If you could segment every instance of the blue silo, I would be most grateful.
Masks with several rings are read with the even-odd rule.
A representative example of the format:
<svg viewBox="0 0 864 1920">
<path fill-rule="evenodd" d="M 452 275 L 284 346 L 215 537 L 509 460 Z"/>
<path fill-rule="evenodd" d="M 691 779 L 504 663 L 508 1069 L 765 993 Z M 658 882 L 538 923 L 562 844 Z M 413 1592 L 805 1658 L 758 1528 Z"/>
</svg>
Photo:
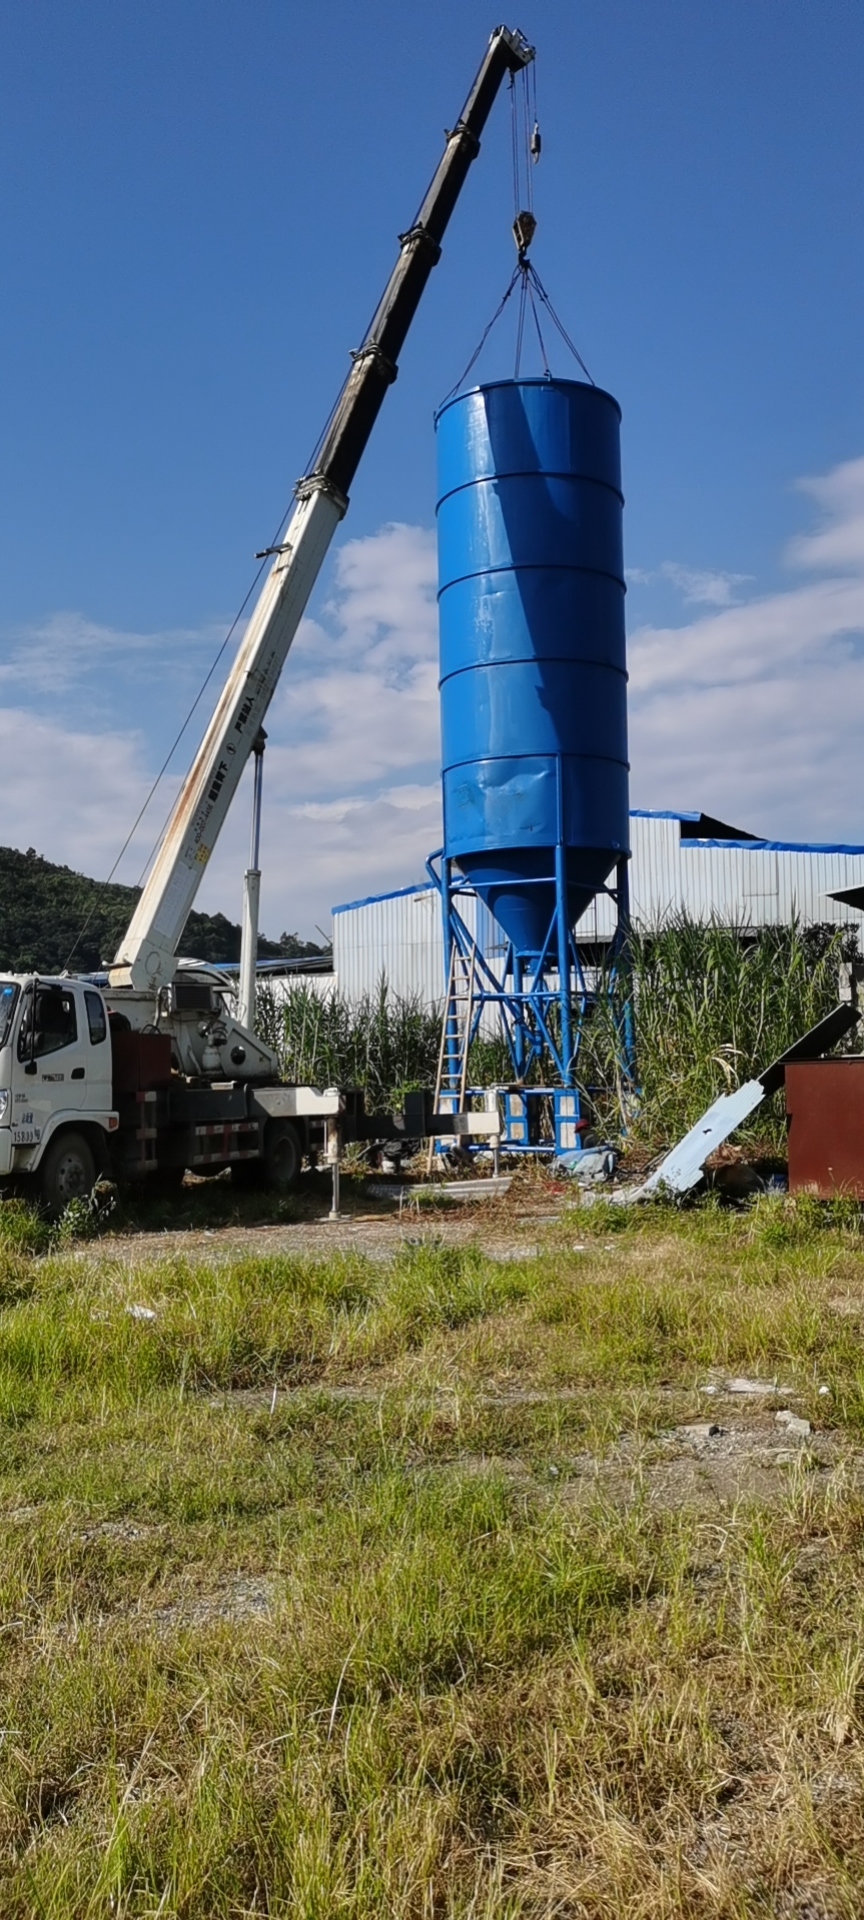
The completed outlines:
<svg viewBox="0 0 864 1920">
<path fill-rule="evenodd" d="M 481 896 L 520 956 L 564 953 L 549 932 L 557 901 L 566 900 L 567 935 L 628 850 L 628 774 L 619 407 L 611 395 L 587 383 L 544 378 L 496 382 L 446 401 L 437 414 L 439 592 L 444 852 Z"/>
</svg>

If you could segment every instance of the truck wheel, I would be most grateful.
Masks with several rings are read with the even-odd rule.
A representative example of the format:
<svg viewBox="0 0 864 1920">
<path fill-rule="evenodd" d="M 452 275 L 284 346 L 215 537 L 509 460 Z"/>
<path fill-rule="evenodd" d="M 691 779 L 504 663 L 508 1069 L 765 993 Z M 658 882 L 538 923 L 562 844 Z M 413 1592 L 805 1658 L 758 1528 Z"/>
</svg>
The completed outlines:
<svg viewBox="0 0 864 1920">
<path fill-rule="evenodd" d="M 290 1122 L 272 1119 L 266 1125 L 264 1134 L 263 1155 L 264 1172 L 267 1185 L 274 1190 L 285 1191 L 295 1185 L 300 1173 L 302 1154 L 301 1144 L 296 1130 Z"/>
<path fill-rule="evenodd" d="M 96 1171 L 93 1153 L 85 1137 L 77 1132 L 63 1131 L 52 1141 L 47 1150 L 40 1171 L 41 1194 L 48 1216 L 53 1219 L 60 1215 L 71 1200 L 88 1196 L 95 1183 Z"/>
</svg>

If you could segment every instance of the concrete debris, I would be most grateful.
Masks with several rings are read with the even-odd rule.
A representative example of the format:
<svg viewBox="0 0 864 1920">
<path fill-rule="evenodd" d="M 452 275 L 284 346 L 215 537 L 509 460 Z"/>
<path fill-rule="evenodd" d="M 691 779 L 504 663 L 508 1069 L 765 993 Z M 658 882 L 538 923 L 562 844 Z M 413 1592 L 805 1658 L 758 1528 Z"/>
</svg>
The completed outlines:
<svg viewBox="0 0 864 1920">
<path fill-rule="evenodd" d="M 743 1395 L 772 1393 L 776 1390 L 775 1383 L 768 1383 L 752 1378 L 741 1376 L 728 1379 L 724 1382 L 725 1390 L 730 1393 Z"/>
<path fill-rule="evenodd" d="M 565 1152 L 556 1157 L 551 1168 L 553 1175 L 575 1179 L 580 1185 L 593 1186 L 609 1182 L 613 1178 L 617 1162 L 617 1153 L 609 1146 L 598 1147 Z"/>
<path fill-rule="evenodd" d="M 403 1198 L 412 1200 L 418 1196 L 432 1197 L 438 1195 L 466 1202 L 500 1196 L 508 1192 L 512 1183 L 512 1176 L 493 1176 L 474 1180 L 400 1182 L 389 1185 L 371 1184 L 365 1189 L 372 1197 L 397 1201 Z"/>
<path fill-rule="evenodd" d="M 776 1412 L 775 1421 L 782 1426 L 790 1437 L 807 1438 L 811 1433 L 811 1426 L 809 1421 L 802 1417 L 797 1416 L 789 1409 L 781 1409 Z"/>
<path fill-rule="evenodd" d="M 714 1395 L 721 1393 L 760 1396 L 774 1395 L 778 1393 L 789 1394 L 794 1390 L 787 1386 L 778 1386 L 776 1382 L 767 1382 L 742 1376 L 732 1378 L 710 1381 L 702 1387 L 701 1392 Z"/>
<path fill-rule="evenodd" d="M 184 1593 L 175 1601 L 139 1615 L 140 1624 L 164 1631 L 206 1626 L 216 1622 L 240 1623 L 250 1618 L 272 1616 L 281 1604 L 284 1592 L 284 1582 L 279 1575 L 251 1575 L 244 1572 L 224 1575 L 212 1591 Z"/>
<path fill-rule="evenodd" d="M 134 1319 L 144 1321 L 153 1321 L 157 1316 L 155 1310 L 139 1304 L 129 1304 L 126 1308 L 127 1314 Z"/>
</svg>

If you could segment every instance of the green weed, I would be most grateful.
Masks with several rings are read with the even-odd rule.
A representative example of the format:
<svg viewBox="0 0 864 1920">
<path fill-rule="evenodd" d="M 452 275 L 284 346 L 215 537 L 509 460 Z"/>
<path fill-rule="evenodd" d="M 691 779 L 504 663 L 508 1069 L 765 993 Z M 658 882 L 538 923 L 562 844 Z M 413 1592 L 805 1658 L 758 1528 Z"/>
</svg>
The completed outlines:
<svg viewBox="0 0 864 1920">
<path fill-rule="evenodd" d="M 350 1003 L 336 992 L 325 999 L 305 985 L 291 985 L 281 1006 L 262 996 L 258 1017 L 259 1030 L 278 1052 L 283 1075 L 290 1082 L 363 1088 L 369 1112 L 382 1112 L 400 1106 L 406 1090 L 421 1086 L 434 1087 L 440 1041 L 440 1009 L 426 1006 L 416 997 L 394 995 L 383 974 L 376 993 Z"/>
<path fill-rule="evenodd" d="M 0 1432 L 0 1908 L 13 1919 L 236 1920 L 251 1914 L 509 1920 L 572 1912 L 588 1920 L 736 1920 L 748 1913 L 857 1915 L 864 1901 L 864 1512 L 856 1457 L 864 1405 L 864 1248 L 846 1221 L 769 1203 L 743 1215 L 656 1210 L 612 1233 L 594 1208 L 574 1249 L 571 1216 L 530 1259 L 505 1260 L 436 1240 L 404 1247 L 388 1265 L 345 1254 L 322 1262 L 281 1254 L 206 1262 L 161 1257 L 134 1266 L 101 1250 L 3 1253 L 30 1273 L 29 1297 L 6 1296 L 0 1315 L 0 1378 L 7 1420 Z M 835 1430 L 836 1464 L 776 1470 L 776 1492 L 663 1497 L 670 1427 L 705 1410 L 698 1388 L 709 1372 L 765 1370 L 799 1389 L 795 1404 Z"/>
</svg>

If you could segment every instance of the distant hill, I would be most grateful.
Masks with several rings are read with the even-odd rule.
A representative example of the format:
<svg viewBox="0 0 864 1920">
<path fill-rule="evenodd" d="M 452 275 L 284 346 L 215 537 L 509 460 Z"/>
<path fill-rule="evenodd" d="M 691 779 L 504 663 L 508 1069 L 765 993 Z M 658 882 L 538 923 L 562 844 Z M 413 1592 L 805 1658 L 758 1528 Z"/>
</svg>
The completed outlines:
<svg viewBox="0 0 864 1920">
<path fill-rule="evenodd" d="M 140 893 L 138 889 L 114 883 L 106 885 L 44 859 L 33 850 L 0 849 L 0 968 L 13 972 L 58 972 L 69 963 L 75 971 L 92 971 L 113 957 Z M 239 960 L 242 928 L 221 914 L 191 913 L 182 942 L 183 955 L 213 962 Z M 259 938 L 258 958 L 303 957 L 321 954 L 326 949 L 298 939 L 296 934 L 283 933 L 277 942 Z"/>
</svg>

